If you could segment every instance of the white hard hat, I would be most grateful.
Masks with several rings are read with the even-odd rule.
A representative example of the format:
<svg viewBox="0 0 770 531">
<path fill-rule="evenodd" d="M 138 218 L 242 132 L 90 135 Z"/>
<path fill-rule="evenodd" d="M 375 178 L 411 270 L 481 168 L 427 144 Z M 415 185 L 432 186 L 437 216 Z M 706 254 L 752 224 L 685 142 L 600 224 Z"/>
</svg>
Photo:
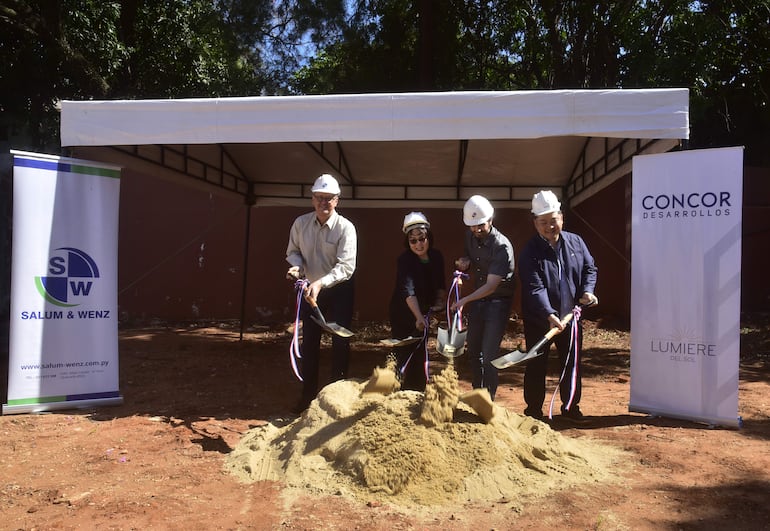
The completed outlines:
<svg viewBox="0 0 770 531">
<path fill-rule="evenodd" d="M 475 226 L 487 222 L 493 217 L 494 209 L 489 201 L 484 197 L 480 195 L 474 195 L 467 200 L 463 208 L 463 220 L 466 226 Z"/>
<path fill-rule="evenodd" d="M 340 195 L 340 188 L 336 179 L 331 174 L 321 174 L 315 181 L 311 190 L 314 193 L 327 193 L 336 195 Z"/>
<path fill-rule="evenodd" d="M 425 216 L 420 212 L 409 212 L 404 218 L 402 230 L 406 234 L 411 230 L 417 228 L 422 228 L 426 229 L 430 228 L 430 224 Z"/>
<path fill-rule="evenodd" d="M 561 208 L 561 204 L 554 193 L 548 189 L 534 194 L 532 201 L 532 207 L 531 212 L 536 216 L 538 216 L 555 212 L 559 212 Z"/>
</svg>

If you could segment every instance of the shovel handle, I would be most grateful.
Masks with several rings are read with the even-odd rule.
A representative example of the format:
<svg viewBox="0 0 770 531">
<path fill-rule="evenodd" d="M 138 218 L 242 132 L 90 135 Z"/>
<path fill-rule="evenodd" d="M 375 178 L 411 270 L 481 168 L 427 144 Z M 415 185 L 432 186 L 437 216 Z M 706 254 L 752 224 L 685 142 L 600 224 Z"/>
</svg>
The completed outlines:
<svg viewBox="0 0 770 531">
<path fill-rule="evenodd" d="M 538 348 L 547 341 L 551 339 L 556 335 L 563 331 L 557 327 L 552 327 L 545 335 L 543 339 L 538 343 Z M 574 312 L 568 312 L 561 321 L 562 326 L 566 327 L 574 316 Z M 594 305 L 592 304 L 579 304 L 580 308 L 588 307 Z"/>
<path fill-rule="evenodd" d="M 554 326 L 534 345 L 525 353 L 523 353 L 517 350 L 493 360 L 492 364 L 499 369 L 503 369 L 508 367 L 538 356 L 541 348 L 551 339 L 562 331 L 559 327 Z M 571 321 L 574 316 L 574 312 L 570 312 L 560 321 L 564 327 Z"/>
<path fill-rule="evenodd" d="M 544 339 L 549 340 L 562 331 L 559 327 L 554 326 L 546 333 Z M 564 316 L 564 317 L 561 321 L 562 326 L 566 326 L 572 319 L 574 314 L 571 312 Z"/>
<path fill-rule="evenodd" d="M 316 299 L 306 290 L 305 292 L 304 290 L 303 296 L 308 303 L 311 307 L 311 308 L 315 310 L 319 308 L 318 307 Z"/>
<path fill-rule="evenodd" d="M 531 348 L 527 351 L 531 353 L 537 351 L 541 348 L 550 340 L 555 336 L 559 334 L 563 330 L 558 327 L 554 326 Z M 573 312 L 569 312 L 561 321 L 562 325 L 565 326 L 572 320 L 573 316 Z"/>
<path fill-rule="evenodd" d="M 311 295 L 309 291 L 304 291 L 303 296 L 310 306 L 313 312 L 319 320 L 325 325 L 327 324 L 326 320 L 320 308 L 317 303 L 316 299 Z"/>
</svg>

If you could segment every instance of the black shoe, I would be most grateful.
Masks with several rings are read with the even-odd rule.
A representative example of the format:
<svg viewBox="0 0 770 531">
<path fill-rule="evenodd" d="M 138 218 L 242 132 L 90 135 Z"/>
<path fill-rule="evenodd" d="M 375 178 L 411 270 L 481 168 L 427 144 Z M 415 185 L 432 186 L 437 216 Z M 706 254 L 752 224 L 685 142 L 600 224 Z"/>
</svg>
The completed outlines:
<svg viewBox="0 0 770 531">
<path fill-rule="evenodd" d="M 578 423 L 582 423 L 588 420 L 583 414 L 580 410 L 578 406 L 574 406 L 569 409 L 565 409 L 563 405 L 561 408 L 561 413 L 562 417 L 568 420 Z"/>
<path fill-rule="evenodd" d="M 524 415 L 531 417 L 537 420 L 543 420 L 544 416 L 542 412 L 542 410 L 528 407 L 524 410 Z"/>
</svg>

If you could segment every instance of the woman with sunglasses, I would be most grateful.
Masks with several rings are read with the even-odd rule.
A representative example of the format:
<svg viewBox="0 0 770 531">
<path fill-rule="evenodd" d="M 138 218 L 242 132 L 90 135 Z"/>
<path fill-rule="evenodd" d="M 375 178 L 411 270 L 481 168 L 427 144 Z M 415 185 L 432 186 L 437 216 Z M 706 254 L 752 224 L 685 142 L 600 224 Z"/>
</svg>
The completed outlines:
<svg viewBox="0 0 770 531">
<path fill-rule="evenodd" d="M 446 287 L 444 277 L 444 260 L 441 252 L 433 248 L 433 237 L 428 220 L 422 212 L 411 212 L 405 216 L 402 227 L 405 250 L 397 259 L 396 281 L 390 304 L 391 333 L 393 338 L 424 337 L 427 317 L 431 309 L 435 310 L 443 308 L 446 295 Z M 415 343 L 394 347 L 393 352 L 397 356 L 398 370 L 402 375 L 401 389 L 424 391 L 427 379 L 426 350 L 423 340 Z"/>
</svg>

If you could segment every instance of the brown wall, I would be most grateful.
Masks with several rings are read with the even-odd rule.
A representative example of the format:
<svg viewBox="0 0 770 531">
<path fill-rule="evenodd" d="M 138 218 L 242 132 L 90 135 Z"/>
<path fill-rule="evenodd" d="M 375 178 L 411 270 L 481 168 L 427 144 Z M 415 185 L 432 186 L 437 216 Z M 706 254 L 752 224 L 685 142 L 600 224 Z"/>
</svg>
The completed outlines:
<svg viewBox="0 0 770 531">
<path fill-rule="evenodd" d="M 122 179 L 119 248 L 119 307 L 123 318 L 145 320 L 153 318 L 168 320 L 231 319 L 240 317 L 243 274 L 246 210 L 240 200 L 127 172 Z M 630 308 L 630 177 L 617 181 L 571 211 L 565 212 L 565 229 L 582 234 L 595 257 L 600 271 L 597 292 L 601 303 L 590 316 L 628 320 Z M 295 303 L 292 284 L 283 277 L 288 266 L 284 258 L 288 230 L 295 216 L 310 210 L 309 200 L 307 208 L 265 207 L 252 209 L 245 323 L 291 321 Z M 387 307 L 394 281 L 396 256 L 402 251 L 401 219 L 411 208 L 368 209 L 346 207 L 343 197 L 338 210 L 356 224 L 359 236 L 359 253 L 356 280 L 356 310 L 359 321 L 387 320 Z M 768 220 L 767 214 L 769 171 L 746 171 L 744 204 L 743 307 L 754 311 L 770 308 L 769 283 L 762 277 L 767 264 Z M 463 226 L 460 209 L 429 209 L 423 210 L 433 225 L 436 247 L 442 251 L 447 263 L 446 276 L 450 279 L 452 261 L 462 253 Z M 528 210 L 498 209 L 494 223 L 512 241 L 516 254 L 534 233 Z M 517 294 L 514 311 L 520 308 Z"/>
<path fill-rule="evenodd" d="M 741 307 L 743 311 L 758 312 L 770 312 L 770 282 L 767 277 L 770 266 L 769 252 L 770 246 L 770 168 L 744 168 L 744 179 L 742 249 L 742 274 Z"/>
</svg>

